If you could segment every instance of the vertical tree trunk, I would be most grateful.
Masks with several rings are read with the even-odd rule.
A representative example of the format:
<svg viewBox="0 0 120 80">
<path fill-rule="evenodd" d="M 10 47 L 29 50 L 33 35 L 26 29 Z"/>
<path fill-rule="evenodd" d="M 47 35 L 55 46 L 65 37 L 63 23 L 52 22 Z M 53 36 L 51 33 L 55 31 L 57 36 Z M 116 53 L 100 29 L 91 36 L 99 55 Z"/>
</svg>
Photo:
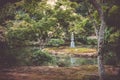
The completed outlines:
<svg viewBox="0 0 120 80">
<path fill-rule="evenodd" d="M 104 19 L 104 15 L 102 15 L 100 16 L 101 22 L 101 24 L 99 32 L 98 41 L 98 66 L 99 72 L 100 80 L 104 80 L 105 76 L 105 71 L 104 66 L 103 53 L 104 55 L 103 51 L 104 43 L 104 38 L 105 26 L 106 26 L 105 23 Z"/>
<path fill-rule="evenodd" d="M 100 17 L 100 21 L 101 21 L 99 32 L 98 37 L 98 68 L 100 80 L 104 80 L 105 78 L 105 72 L 104 63 L 103 60 L 104 62 L 103 58 L 103 54 L 104 40 L 104 34 L 106 25 L 105 24 L 103 11 L 100 5 L 101 4 L 97 4 L 99 3 L 95 0 L 90 0 L 90 1 L 92 4 L 96 9 L 97 10 Z"/>
</svg>

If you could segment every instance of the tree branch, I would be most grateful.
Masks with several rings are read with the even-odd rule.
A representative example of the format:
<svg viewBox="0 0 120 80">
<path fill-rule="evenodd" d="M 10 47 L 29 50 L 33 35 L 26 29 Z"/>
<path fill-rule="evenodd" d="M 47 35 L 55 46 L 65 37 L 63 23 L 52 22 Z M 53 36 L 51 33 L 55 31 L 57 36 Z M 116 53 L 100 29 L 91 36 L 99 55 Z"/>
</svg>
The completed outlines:
<svg viewBox="0 0 120 80">
<path fill-rule="evenodd" d="M 102 16 L 103 16 L 102 8 L 101 7 L 99 3 L 95 0 L 89 0 L 91 4 L 95 7 L 98 12 L 99 15 Z"/>
</svg>

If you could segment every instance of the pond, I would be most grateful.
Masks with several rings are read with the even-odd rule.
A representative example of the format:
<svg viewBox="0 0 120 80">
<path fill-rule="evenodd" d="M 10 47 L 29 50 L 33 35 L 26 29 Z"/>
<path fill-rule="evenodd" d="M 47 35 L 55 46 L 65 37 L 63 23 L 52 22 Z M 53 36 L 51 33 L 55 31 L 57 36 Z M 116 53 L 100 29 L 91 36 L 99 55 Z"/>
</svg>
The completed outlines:
<svg viewBox="0 0 120 80">
<path fill-rule="evenodd" d="M 13 65 L 17 65 L 21 66 L 32 65 L 31 61 L 30 60 L 31 57 L 33 53 L 33 50 L 38 49 L 40 48 L 38 47 L 17 47 L 19 48 L 4 49 L 0 50 L 0 57 L 1 55 L 0 60 L 0 64 L 7 65 L 7 66 L 11 65 L 9 66 Z M 97 64 L 97 59 L 95 58 L 91 58 L 79 57 L 75 57 L 71 55 L 63 55 L 59 54 L 61 55 L 51 55 L 55 58 L 55 62 L 53 63 L 48 64 L 48 65 L 57 66 L 63 67 L 65 66 L 69 67 L 74 66 L 86 65 L 90 65 Z"/>
<path fill-rule="evenodd" d="M 62 67 L 67 66 L 71 67 L 74 66 L 87 65 L 92 65 L 97 64 L 97 58 L 93 58 L 79 57 L 75 57 L 71 55 L 66 55 L 68 56 L 64 55 L 59 55 L 55 56 L 58 63 L 58 66 L 62 66 L 60 67 L 64 66 Z"/>
</svg>

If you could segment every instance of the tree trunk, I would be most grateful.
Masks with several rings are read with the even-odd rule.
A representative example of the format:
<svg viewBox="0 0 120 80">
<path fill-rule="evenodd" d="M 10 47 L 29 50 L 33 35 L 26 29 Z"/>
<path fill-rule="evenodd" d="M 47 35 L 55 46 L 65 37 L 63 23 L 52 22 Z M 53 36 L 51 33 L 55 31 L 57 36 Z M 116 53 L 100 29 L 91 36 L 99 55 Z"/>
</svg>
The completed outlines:
<svg viewBox="0 0 120 80">
<path fill-rule="evenodd" d="M 103 15 L 99 17 L 102 17 L 100 18 L 101 20 L 101 24 L 99 32 L 98 41 L 98 68 L 99 72 L 100 80 L 104 80 L 105 76 L 105 74 L 104 63 L 103 56 L 104 52 L 103 54 L 104 41 L 104 36 L 105 28 L 106 24 L 105 26 L 104 16 Z"/>
<path fill-rule="evenodd" d="M 103 11 L 100 5 L 101 4 L 97 4 L 99 3 L 95 0 L 90 0 L 90 1 L 92 4 L 96 9 L 97 10 L 100 17 L 101 24 L 100 25 L 98 37 L 98 69 L 100 80 L 105 80 L 105 70 L 104 65 L 103 54 L 104 40 L 104 34 L 106 25 L 105 24 Z"/>
</svg>

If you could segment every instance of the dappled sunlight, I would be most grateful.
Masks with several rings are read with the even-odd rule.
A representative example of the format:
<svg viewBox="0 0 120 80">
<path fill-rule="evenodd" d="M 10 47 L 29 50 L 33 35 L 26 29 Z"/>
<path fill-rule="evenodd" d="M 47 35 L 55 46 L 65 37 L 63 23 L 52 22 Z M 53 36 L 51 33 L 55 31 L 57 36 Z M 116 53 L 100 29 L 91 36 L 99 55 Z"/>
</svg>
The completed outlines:
<svg viewBox="0 0 120 80">
<path fill-rule="evenodd" d="M 86 56 L 84 55 L 89 56 L 96 56 L 97 54 L 96 49 L 90 48 L 83 48 L 75 47 L 77 48 L 64 47 L 51 47 L 43 49 L 51 53 L 52 54 L 64 54 L 77 55 L 81 56 L 79 55 L 84 56 Z"/>
<path fill-rule="evenodd" d="M 0 80 L 120 80 L 120 22 L 120 0 L 0 0 L 0 58 Z"/>
</svg>

